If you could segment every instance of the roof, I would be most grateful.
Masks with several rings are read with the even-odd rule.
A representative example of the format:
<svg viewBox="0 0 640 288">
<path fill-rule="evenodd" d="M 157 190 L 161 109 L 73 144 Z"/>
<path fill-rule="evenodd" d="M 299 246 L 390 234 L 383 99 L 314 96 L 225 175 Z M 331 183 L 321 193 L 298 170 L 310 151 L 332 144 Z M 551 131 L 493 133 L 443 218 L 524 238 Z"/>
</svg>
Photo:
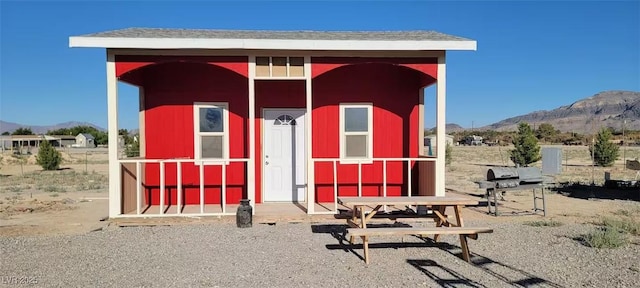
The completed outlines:
<svg viewBox="0 0 640 288">
<path fill-rule="evenodd" d="M 425 30 L 403 31 L 284 31 L 262 30 L 229 30 L 193 29 L 135 28 L 122 29 L 69 37 L 69 47 L 131 48 L 148 49 L 274 49 L 297 50 L 446 50 L 476 50 L 476 41 L 461 37 Z"/>
<path fill-rule="evenodd" d="M 94 139 L 94 138 L 91 134 L 87 133 L 81 133 L 77 136 L 83 135 L 85 138 L 86 139 Z"/>
</svg>

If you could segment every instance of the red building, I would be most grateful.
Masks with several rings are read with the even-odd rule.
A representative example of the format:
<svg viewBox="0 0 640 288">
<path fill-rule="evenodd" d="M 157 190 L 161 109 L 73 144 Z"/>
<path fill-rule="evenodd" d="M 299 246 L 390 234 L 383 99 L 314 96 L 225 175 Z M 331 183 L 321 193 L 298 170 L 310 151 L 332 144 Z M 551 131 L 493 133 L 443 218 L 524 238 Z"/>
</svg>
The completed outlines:
<svg viewBox="0 0 640 288">
<path fill-rule="evenodd" d="M 447 50 L 476 50 L 476 41 L 430 31 L 359 32 L 186 30 L 134 28 L 70 37 L 70 47 L 106 47 L 109 143 L 117 143 L 118 121 L 117 80 L 139 87 L 139 122 L 141 157 L 119 159 L 117 145 L 109 145 L 109 177 L 110 217 L 178 215 L 218 215 L 235 213 L 229 207 L 244 198 L 251 199 L 255 211 L 260 211 L 260 203 L 275 202 L 297 203 L 310 214 L 336 213 L 336 196 L 353 196 L 444 195 L 445 155 L 424 156 L 424 88 L 436 84 L 436 103 L 435 115 L 437 127 L 445 127 L 445 59 Z M 445 130 L 438 128 L 437 147 L 445 147 Z"/>
</svg>

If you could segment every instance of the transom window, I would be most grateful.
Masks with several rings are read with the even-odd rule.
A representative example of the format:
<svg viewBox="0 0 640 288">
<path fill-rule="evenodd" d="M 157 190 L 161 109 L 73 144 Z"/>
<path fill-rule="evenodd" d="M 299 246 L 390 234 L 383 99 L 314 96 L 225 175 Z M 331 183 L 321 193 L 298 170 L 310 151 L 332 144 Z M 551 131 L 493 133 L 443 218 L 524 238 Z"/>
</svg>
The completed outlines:
<svg viewBox="0 0 640 288">
<path fill-rule="evenodd" d="M 228 132 L 229 134 L 228 107 L 228 103 L 212 103 L 196 102 L 194 105 L 194 155 L 196 160 L 213 160 L 228 159 L 229 141 Z"/>
<path fill-rule="evenodd" d="M 282 115 L 280 116 L 274 120 L 274 125 L 289 125 L 293 126 L 296 125 L 296 121 L 295 120 L 292 116 L 288 115 Z"/>
<path fill-rule="evenodd" d="M 256 77 L 304 77 L 304 57 L 288 57 L 284 56 L 280 57 L 265 57 L 256 57 L 256 67 L 255 71 Z"/>
<path fill-rule="evenodd" d="M 371 160 L 373 157 L 373 124 L 372 103 L 358 104 L 340 104 L 340 158 L 345 159 L 340 162 L 343 163 L 352 160 Z"/>
</svg>

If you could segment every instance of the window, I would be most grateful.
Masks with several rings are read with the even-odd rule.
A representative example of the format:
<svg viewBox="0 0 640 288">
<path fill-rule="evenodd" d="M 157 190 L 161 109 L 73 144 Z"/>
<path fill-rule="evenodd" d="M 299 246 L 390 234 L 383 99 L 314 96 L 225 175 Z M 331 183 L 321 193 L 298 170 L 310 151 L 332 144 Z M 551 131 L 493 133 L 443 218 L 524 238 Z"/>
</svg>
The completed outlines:
<svg viewBox="0 0 640 288">
<path fill-rule="evenodd" d="M 272 57 L 260 56 L 255 59 L 256 63 L 255 76 L 258 77 L 268 78 L 273 77 L 285 78 L 290 77 L 304 77 L 304 57 L 287 57 L 283 56 L 279 57 Z"/>
<path fill-rule="evenodd" d="M 350 162 L 347 160 L 354 160 L 369 159 L 373 158 L 373 139 L 373 125 L 372 104 L 340 104 L 340 158 L 345 159 L 340 162 Z"/>
<path fill-rule="evenodd" d="M 194 154 L 196 160 L 205 160 L 209 159 L 213 160 L 228 159 L 229 142 L 228 103 L 206 103 L 196 102 L 194 105 Z"/>
</svg>

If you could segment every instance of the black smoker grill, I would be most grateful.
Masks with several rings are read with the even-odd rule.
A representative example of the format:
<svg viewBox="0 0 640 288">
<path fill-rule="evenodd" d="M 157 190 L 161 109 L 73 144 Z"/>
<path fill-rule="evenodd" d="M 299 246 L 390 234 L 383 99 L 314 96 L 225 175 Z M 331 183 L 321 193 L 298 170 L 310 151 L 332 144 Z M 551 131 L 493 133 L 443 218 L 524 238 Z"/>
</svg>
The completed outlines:
<svg viewBox="0 0 640 288">
<path fill-rule="evenodd" d="M 486 181 L 479 181 L 480 188 L 486 189 L 487 203 L 489 214 L 498 215 L 498 207 L 497 200 L 498 196 L 503 200 L 503 196 L 506 192 L 531 189 L 533 191 L 534 209 L 534 213 L 541 210 L 546 217 L 543 176 L 540 169 L 535 167 L 492 167 L 487 172 Z M 537 208 L 537 200 L 542 198 L 542 209 Z M 541 197 L 536 196 L 536 189 L 541 189 Z M 491 212 L 492 201 L 494 208 Z"/>
</svg>

